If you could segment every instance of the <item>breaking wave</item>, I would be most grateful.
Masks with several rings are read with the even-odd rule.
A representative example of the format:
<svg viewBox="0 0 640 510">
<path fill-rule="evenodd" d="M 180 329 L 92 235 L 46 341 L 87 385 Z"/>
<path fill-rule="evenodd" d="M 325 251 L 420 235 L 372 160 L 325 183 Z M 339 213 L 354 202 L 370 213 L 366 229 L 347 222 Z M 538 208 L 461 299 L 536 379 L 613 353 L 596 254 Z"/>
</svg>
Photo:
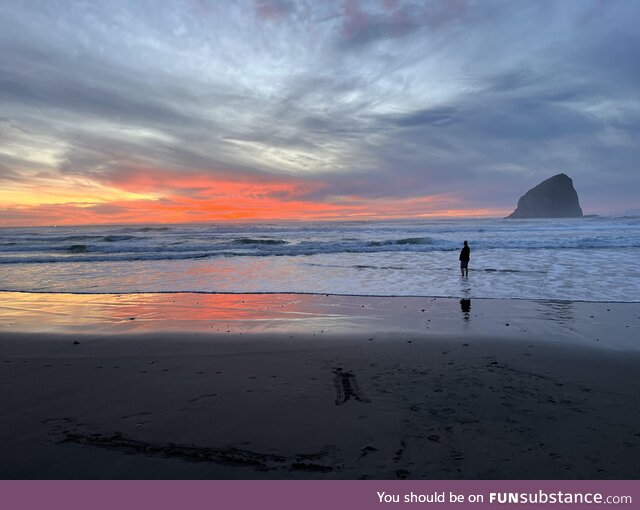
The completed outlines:
<svg viewBox="0 0 640 510">
<path fill-rule="evenodd" d="M 224 257 L 308 256 L 312 255 L 405 252 L 423 253 L 460 250 L 462 240 L 469 239 L 473 251 L 506 250 L 580 250 L 640 248 L 640 221 L 628 218 L 611 219 L 591 218 L 583 220 L 512 221 L 492 220 L 397 222 L 378 222 L 235 225 L 229 224 L 210 225 L 152 226 L 0 229 L 0 264 L 57 263 L 111 261 L 178 260 Z"/>
</svg>

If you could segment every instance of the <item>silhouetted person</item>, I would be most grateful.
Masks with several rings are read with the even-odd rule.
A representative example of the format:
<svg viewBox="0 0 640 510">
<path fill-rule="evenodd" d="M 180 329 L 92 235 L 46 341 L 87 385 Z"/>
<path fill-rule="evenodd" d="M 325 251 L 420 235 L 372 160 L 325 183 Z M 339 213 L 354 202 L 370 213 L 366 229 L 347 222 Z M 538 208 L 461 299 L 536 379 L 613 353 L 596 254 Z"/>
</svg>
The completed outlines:
<svg viewBox="0 0 640 510">
<path fill-rule="evenodd" d="M 461 276 L 468 276 L 468 265 L 470 257 L 470 249 L 466 240 L 465 239 L 464 244 L 459 256 L 460 264 Z"/>
</svg>

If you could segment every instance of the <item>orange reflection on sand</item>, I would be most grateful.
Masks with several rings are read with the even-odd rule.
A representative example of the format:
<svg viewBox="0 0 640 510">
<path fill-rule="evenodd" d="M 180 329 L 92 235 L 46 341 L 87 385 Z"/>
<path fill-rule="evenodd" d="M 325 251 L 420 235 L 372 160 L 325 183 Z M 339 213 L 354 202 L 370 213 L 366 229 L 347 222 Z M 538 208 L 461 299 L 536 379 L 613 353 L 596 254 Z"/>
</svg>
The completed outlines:
<svg viewBox="0 0 640 510">
<path fill-rule="evenodd" d="M 234 332 L 290 329 L 296 322 L 304 321 L 307 327 L 314 323 L 320 324 L 341 318 L 337 313 L 307 296 L 297 296 L 277 294 L 208 294 L 186 293 L 156 294 L 47 294 L 0 292 L 0 331 L 29 332 L 99 333 L 118 332 L 155 332 L 171 330 L 225 332 L 231 327 Z"/>
<path fill-rule="evenodd" d="M 543 341 L 596 344 L 600 347 L 616 345 L 620 348 L 637 350 L 635 330 L 625 327 L 625 317 L 632 315 L 635 304 L 534 302 L 523 300 L 474 300 L 472 315 L 458 299 L 444 298 L 277 294 L 204 294 L 192 293 L 87 295 L 68 294 L 0 292 L 0 335 L 20 333 L 57 333 L 85 338 L 94 336 L 127 333 L 169 333 L 185 332 L 170 337 L 181 341 L 193 331 L 201 340 L 227 338 L 234 342 L 239 334 L 269 333 L 261 338 L 285 333 L 288 340 L 301 333 L 306 337 L 344 339 L 346 334 L 362 335 L 363 345 L 399 334 L 402 339 L 430 336 L 434 338 L 449 338 L 459 344 L 462 335 L 481 335 L 477 338 L 532 341 L 532 332 L 537 331 L 536 337 Z M 609 319 L 595 323 L 587 319 L 606 308 Z M 614 340 L 605 342 L 596 337 L 611 336 Z"/>
</svg>

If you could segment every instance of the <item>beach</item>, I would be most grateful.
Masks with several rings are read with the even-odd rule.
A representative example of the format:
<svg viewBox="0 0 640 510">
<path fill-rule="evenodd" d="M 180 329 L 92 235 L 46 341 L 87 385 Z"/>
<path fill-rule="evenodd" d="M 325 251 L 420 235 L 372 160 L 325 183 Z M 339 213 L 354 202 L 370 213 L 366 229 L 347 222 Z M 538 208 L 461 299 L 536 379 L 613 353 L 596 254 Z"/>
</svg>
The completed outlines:
<svg viewBox="0 0 640 510">
<path fill-rule="evenodd" d="M 0 419 L 0 477 L 7 479 L 539 479 L 637 479 L 640 475 L 637 459 L 640 447 L 639 370 L 640 306 L 636 303 L 580 302 L 549 300 L 474 299 L 283 294 L 69 294 L 4 292 L 0 294 L 0 374 L 2 415 Z"/>
<path fill-rule="evenodd" d="M 600 1 L 404 0 L 84 1 L 0 1 L 0 481 L 3 509 L 253 508 L 355 510 L 388 504 L 428 504 L 430 509 L 551 506 L 640 505 L 640 199 L 639 0 Z"/>
</svg>

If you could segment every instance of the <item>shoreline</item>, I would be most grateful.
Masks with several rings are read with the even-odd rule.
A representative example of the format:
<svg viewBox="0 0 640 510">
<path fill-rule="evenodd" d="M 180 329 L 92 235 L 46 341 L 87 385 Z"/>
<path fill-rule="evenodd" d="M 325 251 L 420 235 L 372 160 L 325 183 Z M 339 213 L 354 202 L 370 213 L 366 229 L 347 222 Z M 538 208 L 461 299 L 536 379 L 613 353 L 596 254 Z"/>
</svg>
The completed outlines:
<svg viewBox="0 0 640 510">
<path fill-rule="evenodd" d="M 428 299 L 460 299 L 461 295 L 457 296 L 445 295 L 418 295 L 390 294 L 361 294 L 291 291 L 287 292 L 275 291 L 250 292 L 186 290 L 182 291 L 139 291 L 117 292 L 90 292 L 80 291 L 74 292 L 58 291 L 10 290 L 0 289 L 0 294 L 33 294 L 40 295 L 44 294 L 61 295 L 96 296 L 156 295 L 188 294 L 201 295 L 244 295 L 261 296 L 265 295 L 310 296 L 369 298 L 386 298 L 393 299 L 397 298 Z M 494 298 L 490 297 L 472 297 L 468 299 L 480 300 L 507 301 L 550 302 L 568 303 L 619 304 L 640 304 L 640 300 L 634 301 L 606 300 L 585 300 L 575 298 L 571 299 L 510 297 Z"/>
<path fill-rule="evenodd" d="M 639 308 L 637 304 L 561 303 L 503 300 L 472 300 L 466 313 L 457 299 L 263 295 L 149 295 L 104 300 L 92 295 L 0 295 L 0 382 L 6 390 L 0 400 L 4 412 L 0 419 L 0 477 L 7 479 L 503 479 L 639 479 L 640 411 L 636 404 L 640 389 Z"/>
</svg>

